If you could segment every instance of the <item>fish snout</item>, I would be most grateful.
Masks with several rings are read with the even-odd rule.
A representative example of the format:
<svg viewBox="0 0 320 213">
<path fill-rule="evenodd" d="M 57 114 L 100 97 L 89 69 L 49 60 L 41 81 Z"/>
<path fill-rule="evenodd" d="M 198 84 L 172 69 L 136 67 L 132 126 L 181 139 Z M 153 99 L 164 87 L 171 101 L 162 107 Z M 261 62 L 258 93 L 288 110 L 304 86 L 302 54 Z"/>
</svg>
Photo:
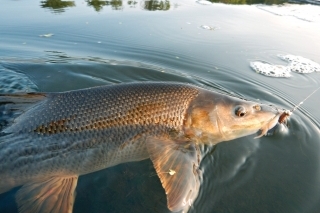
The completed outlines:
<svg viewBox="0 0 320 213">
<path fill-rule="evenodd" d="M 280 114 L 285 110 L 281 109 L 274 105 L 269 105 L 261 104 L 260 106 L 262 111 L 274 113 L 275 115 Z"/>
<path fill-rule="evenodd" d="M 286 123 L 287 118 L 292 114 L 289 110 L 281 109 L 273 105 L 262 105 L 261 108 L 262 111 L 269 114 L 271 117 L 261 128 L 261 134 L 254 138 L 259 138 L 265 135 L 267 135 L 268 131 L 272 129 L 278 124 Z"/>
<path fill-rule="evenodd" d="M 265 105 L 261 108 L 263 109 L 261 110 L 268 111 L 275 114 L 276 117 L 279 117 L 278 122 L 278 123 L 283 124 L 281 123 L 286 123 L 288 116 L 289 118 L 292 114 L 292 111 L 286 109 L 282 109 L 277 107 L 273 105 Z"/>
</svg>

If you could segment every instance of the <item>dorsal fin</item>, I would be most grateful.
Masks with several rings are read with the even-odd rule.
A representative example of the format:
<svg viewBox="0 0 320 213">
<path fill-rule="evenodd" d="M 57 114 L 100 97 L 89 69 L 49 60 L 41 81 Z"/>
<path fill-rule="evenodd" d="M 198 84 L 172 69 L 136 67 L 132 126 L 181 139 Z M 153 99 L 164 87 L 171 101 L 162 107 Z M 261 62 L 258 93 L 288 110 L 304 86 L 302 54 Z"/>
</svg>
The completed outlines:
<svg viewBox="0 0 320 213">
<path fill-rule="evenodd" d="M 167 196 L 167 204 L 169 209 L 174 212 L 180 211 L 182 210 L 187 211 L 195 200 L 198 194 L 202 175 L 199 169 L 200 156 L 200 152 L 195 144 L 188 142 L 177 142 L 167 138 L 155 138 L 151 137 L 147 139 L 147 149 L 156 171 L 160 179 Z"/>
<path fill-rule="evenodd" d="M 45 212 L 56 213 L 72 213 L 73 205 L 75 197 L 75 189 L 77 184 L 78 176 L 73 176 L 69 177 L 54 177 L 50 179 L 40 182 L 36 182 L 30 183 L 23 185 L 21 189 L 17 192 L 16 197 L 16 201 L 18 205 L 19 213 L 41 213 Z"/>
</svg>

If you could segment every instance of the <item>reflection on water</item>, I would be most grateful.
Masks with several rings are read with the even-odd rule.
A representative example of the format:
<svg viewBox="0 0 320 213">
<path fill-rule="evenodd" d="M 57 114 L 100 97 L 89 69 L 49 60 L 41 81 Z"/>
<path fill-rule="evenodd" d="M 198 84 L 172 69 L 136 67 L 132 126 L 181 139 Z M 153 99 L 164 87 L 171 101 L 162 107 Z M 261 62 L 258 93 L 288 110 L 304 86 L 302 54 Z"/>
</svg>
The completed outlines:
<svg viewBox="0 0 320 213">
<path fill-rule="evenodd" d="M 104 1 L 100 0 L 86 0 L 85 2 L 86 2 L 88 7 L 92 7 L 98 12 L 102 10 L 104 6 L 110 6 L 112 10 L 123 10 L 125 6 L 125 4 L 130 8 L 135 8 L 138 3 L 137 1 L 129 1 L 125 2 L 121 0 Z M 75 7 L 76 5 L 74 1 L 51 0 L 50 0 L 45 0 L 47 1 L 41 1 L 40 3 L 40 7 L 52 10 L 52 12 L 57 13 L 65 12 L 64 8 L 71 7 Z M 141 1 L 140 4 L 142 10 L 155 11 L 166 11 L 170 9 L 171 7 L 170 1 L 166 0 L 162 1 L 156 0 L 153 0 L 149 1 Z"/>
<path fill-rule="evenodd" d="M 46 8 L 51 10 L 55 13 L 60 13 L 65 11 L 64 8 L 71 7 L 72 7 L 76 6 L 74 2 L 75 1 L 71 1 L 53 0 L 45 0 L 47 1 L 42 1 L 41 0 L 40 5 L 42 8 Z"/>
<path fill-rule="evenodd" d="M 152 11 L 159 10 L 169 10 L 170 8 L 170 2 L 168 0 L 164 1 L 152 0 L 150 1 L 145 1 L 143 2 L 144 6 L 143 8 L 146 10 Z"/>
<path fill-rule="evenodd" d="M 171 4 L 169 0 L 161 0 L 139 1 L 141 2 L 135 1 L 127 1 L 127 2 L 120 0 L 102 1 L 104 0 L 86 0 L 87 6 L 92 7 L 98 12 L 102 10 L 106 6 L 110 6 L 112 10 L 122 10 L 125 8 L 125 4 L 129 8 L 135 8 L 139 3 L 141 10 L 156 11 L 166 11 L 171 8 Z M 208 0 L 207 2 L 217 3 L 234 4 L 249 4 L 247 5 L 256 4 L 263 4 L 272 5 L 276 4 L 277 5 L 289 2 L 300 3 L 305 3 L 316 4 L 320 3 L 316 0 Z M 71 7 L 75 7 L 76 5 L 74 1 L 51 0 L 41 1 L 40 7 L 52 10 L 54 13 L 58 13 L 65 12 L 64 8 Z"/>
<path fill-rule="evenodd" d="M 138 2 L 136 1 L 129 1 L 127 2 L 130 7 L 133 8 L 137 5 Z"/>
<path fill-rule="evenodd" d="M 88 0 L 86 1 L 88 6 L 93 7 L 94 7 L 94 8 L 98 13 L 101 9 L 102 11 L 103 6 L 106 6 L 107 5 L 107 1 L 93 0 L 89 1 L 91 0 Z"/>
<path fill-rule="evenodd" d="M 86 0 L 88 6 L 93 7 L 98 13 L 101 9 L 102 11 L 103 6 L 112 6 L 110 7 L 114 10 L 122 10 L 123 8 L 123 1 L 121 0 L 104 1 L 96 0 Z"/>
</svg>

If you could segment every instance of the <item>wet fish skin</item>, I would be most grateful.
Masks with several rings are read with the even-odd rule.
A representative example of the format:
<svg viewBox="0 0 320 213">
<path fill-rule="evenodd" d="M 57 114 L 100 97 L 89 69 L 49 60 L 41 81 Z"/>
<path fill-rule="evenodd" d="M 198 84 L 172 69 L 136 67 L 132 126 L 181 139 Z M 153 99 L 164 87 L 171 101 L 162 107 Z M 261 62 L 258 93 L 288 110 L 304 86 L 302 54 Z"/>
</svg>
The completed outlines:
<svg viewBox="0 0 320 213">
<path fill-rule="evenodd" d="M 59 93 L 0 96 L 0 104 L 6 104 L 12 108 L 18 103 L 15 110 L 21 112 L 14 122 L 3 130 L 4 135 L 0 139 L 0 194 L 16 186 L 23 185 L 17 194 L 17 201 L 20 212 L 24 213 L 31 209 L 38 213 L 43 206 L 35 193 L 41 194 L 50 185 L 60 189 L 63 182 L 69 183 L 67 193 L 71 205 L 66 205 L 57 191 L 58 201 L 49 200 L 44 193 L 44 198 L 53 212 L 72 212 L 74 193 L 78 176 L 92 172 L 125 162 L 142 160 L 150 157 L 153 163 L 167 195 L 169 209 L 173 211 L 187 210 L 197 196 L 200 185 L 201 174 L 198 169 L 201 158 L 198 147 L 199 143 L 214 144 L 254 133 L 271 121 L 279 113 L 266 106 L 256 108 L 258 104 L 226 96 L 194 86 L 180 83 L 131 83 Z M 236 116 L 235 111 L 239 105 L 247 109 L 245 117 Z M 57 209 L 55 204 L 61 201 L 61 208 Z M 28 102 L 24 108 L 23 102 Z"/>
<path fill-rule="evenodd" d="M 34 178 L 34 172 L 25 166 L 18 166 L 25 163 L 19 161 L 32 161 L 25 165 L 32 165 L 43 173 L 50 172 L 48 167 L 52 162 L 63 172 L 70 174 L 83 174 L 104 168 L 130 160 L 135 160 L 135 157 L 126 152 L 131 142 L 140 139 L 145 131 L 149 135 L 155 135 L 171 129 L 181 131 L 185 112 L 190 101 L 197 95 L 198 91 L 194 88 L 180 84 L 174 85 L 153 84 L 149 85 L 128 84 L 119 86 L 105 87 L 62 93 L 54 93 L 46 94 L 43 100 L 16 119 L 15 123 L 3 131 L 10 134 L 11 139 L 6 149 L 16 151 L 8 156 L 1 155 L 3 159 L 7 159 L 6 164 L 11 176 L 20 177 L 19 173 L 24 173 L 26 178 Z M 134 146 L 138 160 L 146 157 L 145 150 L 140 150 L 139 146 Z M 72 160 L 72 165 L 65 164 L 65 160 Z M 82 160 L 87 158 L 91 155 L 90 160 Z M 26 158 L 32 154 L 31 160 Z"/>
</svg>

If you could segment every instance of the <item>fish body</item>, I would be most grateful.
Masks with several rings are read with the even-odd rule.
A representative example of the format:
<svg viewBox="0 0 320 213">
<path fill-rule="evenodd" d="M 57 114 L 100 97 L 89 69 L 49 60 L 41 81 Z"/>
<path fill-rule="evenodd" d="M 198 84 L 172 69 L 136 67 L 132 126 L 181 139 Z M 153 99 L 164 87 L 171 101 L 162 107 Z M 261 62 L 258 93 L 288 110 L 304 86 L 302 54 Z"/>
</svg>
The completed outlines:
<svg viewBox="0 0 320 213">
<path fill-rule="evenodd" d="M 126 162 L 137 161 L 150 158 L 165 190 L 167 195 L 168 208 L 172 211 L 187 210 L 197 196 L 200 186 L 201 174 L 199 167 L 201 156 L 198 145 L 205 144 L 214 144 L 252 134 L 265 127 L 270 128 L 269 123 L 279 116 L 279 112 L 270 107 L 220 94 L 191 85 L 176 83 L 151 83 L 147 82 L 113 85 L 60 93 L 40 93 L 9 95 L 0 95 L 0 102 L 2 113 L 16 115 L 13 121 L 3 128 L 0 140 L 0 194 L 14 187 L 22 185 L 16 195 L 16 199 L 20 213 L 33 212 L 72 212 L 73 202 L 75 198 L 74 192 L 77 182 L 78 176 L 96 171 Z"/>
</svg>

